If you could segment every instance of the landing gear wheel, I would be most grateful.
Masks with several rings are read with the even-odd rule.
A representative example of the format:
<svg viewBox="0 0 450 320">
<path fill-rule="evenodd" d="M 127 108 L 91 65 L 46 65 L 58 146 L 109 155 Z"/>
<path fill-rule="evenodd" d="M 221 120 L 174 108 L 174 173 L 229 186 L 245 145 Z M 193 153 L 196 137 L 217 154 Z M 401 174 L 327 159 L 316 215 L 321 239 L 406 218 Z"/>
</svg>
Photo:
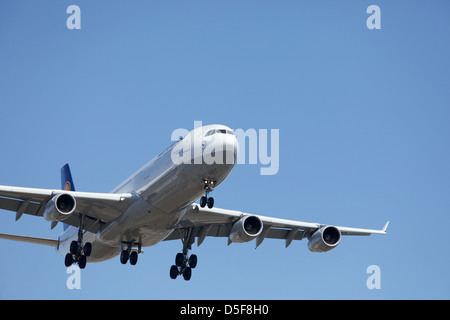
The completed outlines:
<svg viewBox="0 0 450 320">
<path fill-rule="evenodd" d="M 209 209 L 213 208 L 214 204 L 214 198 L 208 196 L 211 191 L 213 191 L 216 181 L 208 178 L 209 179 L 202 179 L 202 186 L 205 191 L 205 196 L 200 197 L 200 207 L 204 208 L 207 205 Z"/>
<path fill-rule="evenodd" d="M 194 254 L 190 256 L 188 260 L 189 266 L 192 270 L 193 269 L 196 267 L 197 263 L 197 256 Z"/>
<path fill-rule="evenodd" d="M 85 256 L 88 257 L 91 255 L 92 249 L 92 244 L 88 242 L 84 244 L 83 251 Z"/>
<path fill-rule="evenodd" d="M 81 255 L 78 259 L 78 265 L 80 269 L 84 269 L 86 267 L 87 259 L 85 255 Z"/>
<path fill-rule="evenodd" d="M 211 208 L 209 209 L 213 208 L 214 204 L 214 199 L 213 197 L 209 197 L 207 200 L 207 204 L 208 208 Z"/>
<path fill-rule="evenodd" d="M 65 257 L 65 265 L 66 267 L 70 267 L 73 263 L 74 261 L 73 257 L 71 253 L 67 253 Z"/>
<path fill-rule="evenodd" d="M 176 279 L 179 274 L 179 271 L 177 266 L 176 265 L 172 265 L 170 269 L 170 278 L 172 279 Z"/>
<path fill-rule="evenodd" d="M 136 264 L 138 260 L 138 253 L 136 251 L 132 251 L 130 255 L 130 259 L 129 257 L 130 263 L 132 265 L 136 265 Z"/>
<path fill-rule="evenodd" d="M 183 276 L 184 280 L 188 281 L 190 280 L 192 275 L 192 271 L 190 267 L 186 267 L 183 273 Z"/>
<path fill-rule="evenodd" d="M 125 264 L 129 261 L 131 266 L 132 265 L 136 265 L 138 261 L 138 255 L 144 252 L 140 249 L 142 248 L 142 244 L 139 242 L 135 242 L 135 240 L 131 241 L 124 241 L 121 243 L 120 260 L 121 264 Z"/>
<path fill-rule="evenodd" d="M 85 217 L 83 214 L 79 214 L 79 220 L 78 235 L 77 240 L 71 241 L 69 249 L 69 253 L 66 254 L 65 259 L 65 263 L 66 267 L 70 266 L 74 263 L 78 264 L 80 269 L 84 269 L 86 267 L 87 259 L 92 253 L 92 244 L 88 242 L 84 243 L 83 247 L 83 234 Z"/>
<path fill-rule="evenodd" d="M 182 267 L 184 263 L 184 257 L 183 253 L 178 253 L 176 256 L 175 261 L 175 265 L 178 267 Z"/>
<path fill-rule="evenodd" d="M 129 252 L 127 250 L 123 250 L 121 253 L 120 257 L 120 261 L 122 264 L 126 264 L 128 262 L 129 256 Z"/>
<path fill-rule="evenodd" d="M 192 270 L 197 266 L 197 257 L 194 253 L 189 257 L 188 252 L 192 249 L 192 245 L 195 241 L 195 237 L 192 232 L 194 230 L 191 228 L 183 231 L 185 232 L 181 239 L 183 244 L 183 248 L 182 253 L 178 253 L 175 258 L 175 265 L 172 265 L 170 269 L 170 279 L 176 279 L 181 274 L 186 281 L 191 279 L 192 274 Z"/>
<path fill-rule="evenodd" d="M 70 253 L 74 255 L 77 255 L 78 253 L 79 245 L 78 247 L 78 242 L 76 241 L 72 241 L 70 245 Z"/>
<path fill-rule="evenodd" d="M 200 205 L 203 209 L 207 204 L 207 198 L 206 196 L 202 196 L 200 199 Z"/>
</svg>

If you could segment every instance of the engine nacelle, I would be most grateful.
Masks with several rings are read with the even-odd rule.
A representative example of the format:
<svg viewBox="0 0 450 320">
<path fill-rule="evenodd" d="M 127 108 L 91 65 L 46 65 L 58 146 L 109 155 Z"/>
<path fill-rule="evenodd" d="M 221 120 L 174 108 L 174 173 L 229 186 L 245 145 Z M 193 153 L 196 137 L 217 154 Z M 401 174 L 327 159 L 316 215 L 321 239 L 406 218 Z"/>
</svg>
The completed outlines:
<svg viewBox="0 0 450 320">
<path fill-rule="evenodd" d="M 71 213 L 73 213 L 76 207 L 76 200 L 72 195 L 68 194 L 61 193 L 53 197 L 47 204 L 45 210 L 43 214 L 44 218 L 48 221 L 62 221 L 68 218 Z"/>
<path fill-rule="evenodd" d="M 236 222 L 233 226 L 229 235 L 229 241 L 236 243 L 248 242 L 254 239 L 259 235 L 260 235 L 263 229 L 263 224 L 261 220 L 256 216 L 247 215 L 243 217 Z"/>
<path fill-rule="evenodd" d="M 339 244 L 341 237 L 341 233 L 336 227 L 332 226 L 324 226 L 319 229 L 312 234 L 309 239 L 308 245 L 308 249 L 312 252 L 325 252 L 335 248 Z"/>
</svg>

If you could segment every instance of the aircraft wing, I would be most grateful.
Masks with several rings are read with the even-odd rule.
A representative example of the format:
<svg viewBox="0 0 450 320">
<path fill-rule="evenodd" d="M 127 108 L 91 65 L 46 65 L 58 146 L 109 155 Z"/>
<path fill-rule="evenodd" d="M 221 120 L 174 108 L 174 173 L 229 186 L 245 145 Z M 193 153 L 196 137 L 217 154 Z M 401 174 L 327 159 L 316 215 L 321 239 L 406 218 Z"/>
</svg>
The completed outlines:
<svg viewBox="0 0 450 320">
<path fill-rule="evenodd" d="M 216 208 L 201 208 L 198 204 L 193 204 L 186 210 L 186 214 L 180 222 L 178 226 L 165 240 L 183 239 L 189 231 L 191 240 L 197 237 L 198 245 L 202 243 L 207 236 L 218 237 L 229 237 L 231 231 L 234 224 L 245 216 L 254 216 L 259 218 L 263 225 L 262 231 L 256 238 L 256 248 L 267 238 L 285 240 L 285 246 L 288 247 L 293 240 L 301 240 L 304 238 L 309 238 L 314 232 L 327 225 L 318 223 L 313 223 L 282 219 L 246 213 L 239 211 Z M 373 234 L 386 234 L 386 230 L 389 222 L 387 222 L 383 228 L 379 230 L 355 228 L 335 226 L 342 235 L 363 235 L 367 236 Z"/>
<path fill-rule="evenodd" d="M 96 233 L 102 224 L 113 220 L 122 214 L 134 201 L 134 196 L 129 193 L 116 194 L 104 193 L 93 193 L 59 190 L 28 188 L 5 186 L 0 186 L 0 209 L 16 212 L 16 221 L 24 214 L 39 216 L 43 216 L 44 211 L 48 202 L 54 197 L 59 194 L 69 194 L 75 198 L 76 202 L 76 207 L 74 213 L 70 214 L 68 218 L 62 221 L 65 223 L 73 226 L 78 227 L 80 223 L 80 214 L 85 215 L 84 230 Z"/>
</svg>

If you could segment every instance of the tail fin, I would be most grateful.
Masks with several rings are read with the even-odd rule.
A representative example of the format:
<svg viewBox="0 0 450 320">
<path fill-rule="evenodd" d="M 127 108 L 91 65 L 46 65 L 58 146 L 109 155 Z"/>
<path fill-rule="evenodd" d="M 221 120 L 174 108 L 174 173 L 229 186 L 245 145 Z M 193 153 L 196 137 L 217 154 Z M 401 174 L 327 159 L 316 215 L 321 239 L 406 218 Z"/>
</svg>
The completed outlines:
<svg viewBox="0 0 450 320">
<path fill-rule="evenodd" d="M 69 164 L 65 164 L 61 169 L 61 188 L 62 190 L 71 191 L 75 191 L 75 187 L 73 182 Z M 64 231 L 70 226 L 67 224 L 63 224 L 63 227 Z"/>
<path fill-rule="evenodd" d="M 61 188 L 62 190 L 71 191 L 75 191 L 75 187 L 73 182 L 71 173 L 70 169 L 69 164 L 65 164 L 61 169 Z"/>
</svg>

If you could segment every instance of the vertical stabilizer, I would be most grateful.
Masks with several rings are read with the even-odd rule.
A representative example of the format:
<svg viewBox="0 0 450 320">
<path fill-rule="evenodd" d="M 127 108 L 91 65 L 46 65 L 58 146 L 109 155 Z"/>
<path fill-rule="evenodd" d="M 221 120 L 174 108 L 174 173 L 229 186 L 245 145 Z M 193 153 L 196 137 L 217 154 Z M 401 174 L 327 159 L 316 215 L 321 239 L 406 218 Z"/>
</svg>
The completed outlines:
<svg viewBox="0 0 450 320">
<path fill-rule="evenodd" d="M 75 187 L 73 182 L 71 173 L 70 169 L 69 164 L 65 164 L 61 169 L 61 188 L 62 190 L 71 191 L 75 191 Z"/>
<path fill-rule="evenodd" d="M 62 190 L 71 191 L 75 191 L 75 187 L 73 181 L 70 169 L 69 164 L 65 164 L 61 169 L 61 188 Z M 64 231 L 70 226 L 67 224 L 63 224 Z"/>
</svg>

